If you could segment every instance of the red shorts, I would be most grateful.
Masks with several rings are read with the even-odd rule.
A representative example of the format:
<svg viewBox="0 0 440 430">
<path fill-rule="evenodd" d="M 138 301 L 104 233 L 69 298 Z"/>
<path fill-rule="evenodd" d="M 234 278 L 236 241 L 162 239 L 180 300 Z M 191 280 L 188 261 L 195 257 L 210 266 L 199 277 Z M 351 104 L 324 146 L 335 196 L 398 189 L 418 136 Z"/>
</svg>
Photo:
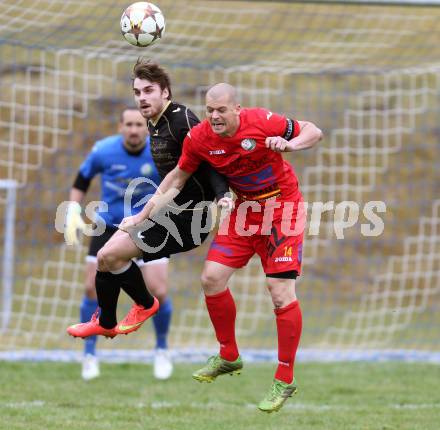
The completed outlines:
<svg viewBox="0 0 440 430">
<path fill-rule="evenodd" d="M 207 260 L 220 263 L 229 267 L 238 268 L 244 267 L 256 252 L 260 257 L 264 271 L 267 275 L 293 271 L 300 273 L 301 269 L 303 234 L 306 216 L 302 200 L 297 202 L 277 202 L 273 200 L 268 200 L 263 204 L 252 202 L 238 202 L 233 212 L 222 223 L 212 243 L 207 256 Z M 273 206 L 282 204 L 280 207 Z"/>
</svg>

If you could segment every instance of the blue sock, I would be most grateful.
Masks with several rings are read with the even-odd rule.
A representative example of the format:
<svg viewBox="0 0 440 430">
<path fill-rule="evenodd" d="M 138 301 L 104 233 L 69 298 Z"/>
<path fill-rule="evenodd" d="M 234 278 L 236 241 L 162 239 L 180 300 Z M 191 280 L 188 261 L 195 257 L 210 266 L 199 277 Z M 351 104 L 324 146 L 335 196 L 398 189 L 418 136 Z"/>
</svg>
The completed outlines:
<svg viewBox="0 0 440 430">
<path fill-rule="evenodd" d="M 172 312 L 172 303 L 170 298 L 167 298 L 161 305 L 158 312 L 154 315 L 153 319 L 153 323 L 156 335 L 156 348 L 167 349 L 167 337 L 171 320 Z"/>
<path fill-rule="evenodd" d="M 96 310 L 98 306 L 97 300 L 88 298 L 87 296 L 83 296 L 83 299 L 80 308 L 80 317 L 82 323 L 90 321 L 93 314 Z M 96 348 L 97 336 L 92 336 L 85 339 L 84 344 L 84 353 L 94 355 L 96 354 Z"/>
</svg>

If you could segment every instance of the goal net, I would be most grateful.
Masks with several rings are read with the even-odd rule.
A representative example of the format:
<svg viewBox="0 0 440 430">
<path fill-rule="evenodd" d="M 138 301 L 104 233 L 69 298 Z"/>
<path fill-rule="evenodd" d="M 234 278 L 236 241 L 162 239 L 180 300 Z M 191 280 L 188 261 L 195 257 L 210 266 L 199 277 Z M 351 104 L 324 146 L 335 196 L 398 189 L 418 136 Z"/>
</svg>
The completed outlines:
<svg viewBox="0 0 440 430">
<path fill-rule="evenodd" d="M 139 55 L 161 62 L 171 74 L 175 100 L 186 104 L 203 118 L 205 90 L 214 83 L 225 81 L 237 86 L 243 106 L 262 106 L 300 120 L 311 120 L 323 130 L 326 138 L 314 149 L 288 157 L 296 170 L 309 211 L 304 245 L 303 274 L 296 283 L 303 310 L 304 324 L 301 351 L 314 357 L 368 357 L 380 350 L 398 356 L 431 357 L 440 352 L 440 202 L 439 198 L 440 168 L 439 122 L 440 114 L 440 7 L 408 5 L 395 6 L 331 3 L 161 0 L 157 3 L 168 21 L 164 40 L 144 50 L 130 46 L 120 35 L 119 18 L 127 3 L 122 1 L 58 0 L 21 1 L 5 0 L 0 3 L 0 226 L 2 277 L 0 317 L 0 353 L 9 357 L 74 357 L 83 346 L 65 335 L 65 327 L 78 321 L 80 301 L 84 291 L 84 271 L 87 240 L 79 247 L 68 247 L 54 227 L 56 207 L 66 199 L 79 165 L 96 140 L 115 132 L 121 107 L 131 103 L 131 70 Z M 170 336 L 170 347 L 184 355 L 216 348 L 216 342 L 201 292 L 199 279 L 207 245 L 195 251 L 171 257 L 170 287 L 175 309 Z M 271 357 L 276 347 L 275 319 L 258 259 L 234 275 L 230 285 L 237 303 L 237 336 L 240 347 L 255 357 Z M 149 326 L 132 335 L 99 343 L 101 354 L 122 359 L 145 356 L 154 345 L 153 331 Z M 372 203 L 385 228 L 376 236 L 368 209 Z M 122 294 L 118 311 L 122 316 L 131 304 Z M 90 201 L 99 199 L 96 185 L 88 194 Z"/>
</svg>

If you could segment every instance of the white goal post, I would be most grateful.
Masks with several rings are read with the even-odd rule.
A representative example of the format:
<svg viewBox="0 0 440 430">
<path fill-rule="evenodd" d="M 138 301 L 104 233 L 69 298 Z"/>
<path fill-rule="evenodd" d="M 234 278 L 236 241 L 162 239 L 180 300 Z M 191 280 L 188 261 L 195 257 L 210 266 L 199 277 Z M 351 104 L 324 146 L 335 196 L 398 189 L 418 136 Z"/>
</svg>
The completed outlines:
<svg viewBox="0 0 440 430">
<path fill-rule="evenodd" d="M 15 233 L 15 217 L 18 183 L 14 180 L 4 179 L 0 181 L 0 193 L 6 193 L 4 201 L 4 225 L 3 244 L 2 267 L 2 306 L 1 331 L 6 330 L 10 319 L 12 308 L 14 269 L 14 264 L 15 260 L 14 255 Z"/>
</svg>

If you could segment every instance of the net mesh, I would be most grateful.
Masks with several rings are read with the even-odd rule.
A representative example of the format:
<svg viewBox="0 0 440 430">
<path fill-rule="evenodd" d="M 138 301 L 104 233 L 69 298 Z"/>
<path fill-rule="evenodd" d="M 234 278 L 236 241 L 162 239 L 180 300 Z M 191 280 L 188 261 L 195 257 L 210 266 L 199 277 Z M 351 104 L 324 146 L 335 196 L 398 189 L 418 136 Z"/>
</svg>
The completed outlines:
<svg viewBox="0 0 440 430">
<path fill-rule="evenodd" d="M 318 235 L 311 232 L 318 227 L 311 222 L 305 239 L 303 276 L 296 282 L 305 317 L 302 346 L 342 350 L 349 348 L 413 349 L 435 351 L 440 348 L 437 330 L 440 304 L 439 158 L 440 32 L 440 8 L 259 2 L 167 1 L 158 3 L 168 21 L 165 38 L 157 44 L 144 50 L 129 46 L 119 34 L 119 18 L 125 2 L 40 0 L 15 2 L 7 0 L 0 3 L 0 177 L 17 185 L 12 293 L 3 284 L 1 349 L 17 351 L 24 349 L 54 349 L 79 350 L 81 346 L 65 336 L 65 326 L 77 320 L 83 288 L 86 242 L 79 248 L 66 247 L 53 226 L 57 204 L 66 199 L 77 169 L 95 140 L 114 133 L 120 108 L 131 102 L 130 85 L 131 69 L 139 54 L 163 63 L 172 76 L 174 97 L 203 117 L 204 91 L 212 84 L 223 80 L 237 86 L 243 106 L 262 106 L 298 119 L 314 121 L 325 132 L 325 140 L 315 149 L 290 156 L 310 208 L 320 204 L 330 209 L 322 214 Z M 200 292 L 199 277 L 207 247 L 172 258 L 170 284 L 175 307 L 170 343 L 175 348 L 215 347 L 215 339 Z M 258 260 L 254 260 L 233 277 L 230 287 L 238 303 L 237 336 L 242 348 L 275 349 L 275 326 L 272 308 Z M 338 240 L 335 230 L 335 207 L 343 201 L 354 201 L 360 208 L 359 222 L 344 231 L 344 240 Z M 368 201 L 385 201 L 384 233 L 377 237 L 362 236 L 362 224 L 369 225 L 364 209 Z M 110 343 L 102 343 L 102 348 L 133 349 L 153 347 L 153 333 L 142 331 Z M 1 239 L 6 239 L 7 186 L 0 187 Z M 119 311 L 121 315 L 128 310 L 130 302 L 122 297 Z M 88 193 L 91 200 L 99 195 L 96 187 Z"/>
</svg>

